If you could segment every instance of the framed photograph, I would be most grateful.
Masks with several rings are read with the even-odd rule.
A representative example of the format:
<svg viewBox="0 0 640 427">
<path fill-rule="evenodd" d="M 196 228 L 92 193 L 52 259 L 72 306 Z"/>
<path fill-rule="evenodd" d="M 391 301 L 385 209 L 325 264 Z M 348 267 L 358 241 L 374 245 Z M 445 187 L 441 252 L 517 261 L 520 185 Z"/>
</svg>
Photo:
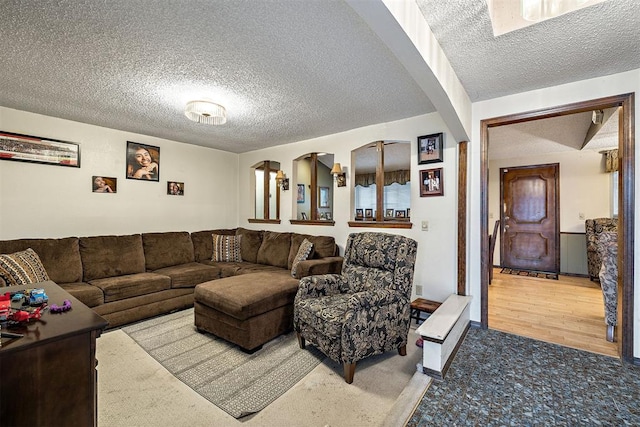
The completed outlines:
<svg viewBox="0 0 640 427">
<path fill-rule="evenodd" d="M 304 203 L 305 201 L 305 185 L 303 184 L 297 184 L 297 203 Z"/>
<path fill-rule="evenodd" d="M 289 189 L 289 178 L 284 178 L 282 181 L 282 190 L 284 191 L 288 191 Z"/>
<path fill-rule="evenodd" d="M 443 176 L 442 174 L 443 168 L 438 168 L 436 169 L 429 169 L 420 171 L 420 197 L 435 196 L 443 196 Z"/>
<path fill-rule="evenodd" d="M 93 176 L 92 179 L 92 192 L 97 193 L 117 193 L 117 178 L 113 177 Z"/>
<path fill-rule="evenodd" d="M 404 210 L 395 210 L 395 217 L 398 218 L 406 218 L 406 211 Z"/>
<path fill-rule="evenodd" d="M 373 217 L 373 209 L 365 209 L 365 216 L 366 218 L 370 218 Z"/>
<path fill-rule="evenodd" d="M 407 218 L 410 218 L 410 208 L 407 208 L 406 210 L 406 214 Z"/>
<path fill-rule="evenodd" d="M 305 212 L 302 212 L 301 215 L 301 220 L 307 220 L 308 218 Z"/>
<path fill-rule="evenodd" d="M 0 159 L 45 164 L 74 167 L 80 168 L 80 148 L 78 144 L 54 139 L 46 139 L 34 136 L 18 134 L 0 131 Z"/>
<path fill-rule="evenodd" d="M 329 187 L 319 187 L 319 208 L 329 208 Z"/>
<path fill-rule="evenodd" d="M 159 182 L 160 150 L 159 147 L 127 141 L 126 179 L 132 179 Z"/>
<path fill-rule="evenodd" d="M 363 209 L 356 209 L 356 219 L 363 219 L 364 217 L 364 213 Z"/>
<path fill-rule="evenodd" d="M 328 220 L 332 220 L 332 213 L 330 212 L 326 212 L 325 215 L 325 219 Z"/>
<path fill-rule="evenodd" d="M 417 141 L 418 143 L 418 164 L 425 164 L 443 162 L 443 133 L 437 133 L 418 137 Z"/>
<path fill-rule="evenodd" d="M 394 209 L 386 209 L 385 213 L 385 217 L 390 218 L 392 218 L 394 215 Z"/>
<path fill-rule="evenodd" d="M 170 195 L 177 195 L 181 196 L 184 195 L 184 183 L 182 182 L 168 181 L 167 184 L 167 194 Z"/>
</svg>

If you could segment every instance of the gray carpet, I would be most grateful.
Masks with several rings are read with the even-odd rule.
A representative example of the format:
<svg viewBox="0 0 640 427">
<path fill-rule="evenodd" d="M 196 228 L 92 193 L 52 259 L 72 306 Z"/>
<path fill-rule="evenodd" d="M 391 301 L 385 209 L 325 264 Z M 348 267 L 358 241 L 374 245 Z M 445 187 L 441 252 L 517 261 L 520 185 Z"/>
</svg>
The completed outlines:
<svg viewBox="0 0 640 427">
<path fill-rule="evenodd" d="M 308 374 L 323 360 L 324 356 L 310 345 L 304 350 L 299 349 L 294 332 L 281 336 L 264 345 L 262 349 L 252 354 L 247 354 L 234 345 L 212 335 L 197 333 L 193 323 L 193 308 L 153 319 L 122 328 L 122 330 L 134 340 L 149 354 L 177 378 L 208 400 L 235 418 L 239 418 L 262 410 Z"/>
<path fill-rule="evenodd" d="M 454 359 L 444 381 L 432 383 L 407 424 L 408 427 L 445 425 L 457 426 L 640 426 L 640 367 L 624 364 L 618 359 L 495 331 L 471 328 Z"/>
</svg>

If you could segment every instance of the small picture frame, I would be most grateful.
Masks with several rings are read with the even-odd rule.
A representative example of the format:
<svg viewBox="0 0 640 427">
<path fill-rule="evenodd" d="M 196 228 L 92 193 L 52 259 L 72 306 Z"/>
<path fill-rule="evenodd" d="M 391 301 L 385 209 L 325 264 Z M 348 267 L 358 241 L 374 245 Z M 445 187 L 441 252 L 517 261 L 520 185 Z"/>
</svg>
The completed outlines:
<svg viewBox="0 0 640 427">
<path fill-rule="evenodd" d="M 126 178 L 130 179 L 159 182 L 160 151 L 159 147 L 127 141 Z"/>
<path fill-rule="evenodd" d="M 407 208 L 406 210 L 406 214 L 407 218 L 410 218 L 410 208 Z"/>
<path fill-rule="evenodd" d="M 372 218 L 373 216 L 373 209 L 365 209 L 365 217 L 368 218 Z"/>
<path fill-rule="evenodd" d="M 297 184 L 297 203 L 304 203 L 305 201 L 305 185 L 303 184 Z"/>
<path fill-rule="evenodd" d="M 92 192 L 97 193 L 117 193 L 117 178 L 113 177 L 96 176 L 92 176 Z"/>
<path fill-rule="evenodd" d="M 301 220 L 306 220 L 304 221 L 308 220 L 308 218 L 305 212 L 301 212 Z"/>
<path fill-rule="evenodd" d="M 394 209 L 390 208 L 391 209 L 386 209 L 385 213 L 385 217 L 389 218 L 393 218 L 394 214 Z"/>
<path fill-rule="evenodd" d="M 355 216 L 356 220 L 360 220 L 364 218 L 364 213 L 363 209 L 356 209 L 356 213 Z"/>
<path fill-rule="evenodd" d="M 284 191 L 288 191 L 289 189 L 289 178 L 284 178 L 282 181 L 282 190 Z"/>
<path fill-rule="evenodd" d="M 438 133 L 436 134 L 426 135 L 418 137 L 417 141 L 418 145 L 418 164 L 425 164 L 443 162 L 443 133 Z"/>
<path fill-rule="evenodd" d="M 420 197 L 437 196 L 443 196 L 443 173 L 442 175 L 443 168 L 438 168 L 434 169 L 420 170 Z"/>
<path fill-rule="evenodd" d="M 170 195 L 174 195 L 183 196 L 184 194 L 184 182 L 167 181 L 167 194 Z"/>
<path fill-rule="evenodd" d="M 325 219 L 328 220 L 332 220 L 332 213 L 330 212 L 326 212 L 325 215 Z"/>
<path fill-rule="evenodd" d="M 406 211 L 404 210 L 395 210 L 395 217 L 398 218 L 406 218 Z"/>
</svg>

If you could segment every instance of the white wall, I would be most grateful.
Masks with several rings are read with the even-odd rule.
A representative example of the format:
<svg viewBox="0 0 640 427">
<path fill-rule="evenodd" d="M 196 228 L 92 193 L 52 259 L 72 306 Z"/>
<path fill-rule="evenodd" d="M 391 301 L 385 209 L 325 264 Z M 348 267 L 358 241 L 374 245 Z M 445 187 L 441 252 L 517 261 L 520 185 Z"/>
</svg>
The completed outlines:
<svg viewBox="0 0 640 427">
<path fill-rule="evenodd" d="M 403 120 L 375 125 L 282 146 L 241 154 L 239 165 L 240 188 L 248 188 L 244 171 L 260 160 L 268 159 L 280 162 L 283 170 L 287 176 L 293 176 L 293 161 L 303 154 L 320 151 L 335 154 L 334 160 L 344 165 L 351 165 L 351 151 L 368 143 L 380 140 L 411 141 L 411 182 L 416 184 L 412 185 L 411 210 L 413 228 L 409 230 L 397 229 L 381 229 L 349 228 L 348 223 L 352 211 L 350 191 L 353 185 L 351 172 L 354 167 L 347 167 L 347 187 L 334 188 L 333 211 L 335 226 L 290 225 L 289 219 L 295 218 L 296 206 L 295 191 L 282 192 L 281 225 L 249 224 L 247 219 L 252 217 L 250 194 L 239 199 L 239 226 L 250 228 L 334 236 L 343 253 L 348 234 L 352 232 L 377 231 L 406 235 L 418 241 L 418 252 L 414 285 L 423 285 L 423 296 L 440 301 L 456 291 L 457 267 L 457 145 L 438 113 Z M 444 163 L 417 166 L 417 136 L 444 131 Z M 444 196 L 420 198 L 419 193 L 419 170 L 443 166 L 444 180 Z M 429 232 L 420 231 L 421 220 L 429 220 Z"/>
<path fill-rule="evenodd" d="M 233 227 L 237 226 L 238 158 L 236 154 L 65 120 L 0 107 L 0 130 L 68 141 L 80 144 L 81 154 L 81 168 L 75 168 L 0 160 L 0 239 L 33 237 L 37 238 L 137 233 L 156 231 L 193 231 L 221 227 Z M 145 182 L 125 178 L 126 146 L 127 140 L 160 147 L 160 182 Z M 117 178 L 117 194 L 92 193 L 92 175 L 99 175 Z M 167 180 L 185 182 L 184 196 L 171 196 L 167 194 Z"/>
<path fill-rule="evenodd" d="M 474 296 L 471 309 L 471 320 L 480 321 L 480 283 L 481 279 L 480 258 L 481 239 L 480 230 L 480 192 L 472 190 L 480 188 L 480 124 L 481 120 L 589 100 L 628 93 L 635 92 L 635 121 L 637 130 L 640 122 L 640 69 L 631 71 L 518 94 L 475 103 L 473 105 L 473 125 L 472 142 L 469 146 L 469 160 L 470 164 L 469 179 L 470 188 L 469 203 L 468 246 L 470 250 L 468 256 L 468 285 L 470 294 Z M 634 328 L 634 357 L 640 357 L 640 284 L 640 270 L 637 256 L 634 261 L 635 281 L 634 303 L 635 307 Z M 634 242 L 636 242 L 635 251 L 639 254 L 640 228 L 636 219 Z M 635 163 L 639 165 L 640 149 L 636 149 Z M 640 174 L 636 173 L 635 187 L 639 188 Z M 635 212 L 640 206 L 640 197 L 636 197 Z M 636 129 L 635 140 L 637 145 L 640 140 Z"/>
</svg>

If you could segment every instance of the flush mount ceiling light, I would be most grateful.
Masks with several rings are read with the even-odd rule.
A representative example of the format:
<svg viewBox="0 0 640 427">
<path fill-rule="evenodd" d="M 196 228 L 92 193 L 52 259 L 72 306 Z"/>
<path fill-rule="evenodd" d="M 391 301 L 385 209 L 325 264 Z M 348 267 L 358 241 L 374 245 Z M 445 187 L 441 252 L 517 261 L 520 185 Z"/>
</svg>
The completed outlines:
<svg viewBox="0 0 640 427">
<path fill-rule="evenodd" d="M 187 103 L 185 113 L 186 117 L 195 122 L 212 125 L 221 125 L 226 123 L 226 109 L 222 106 L 212 102 L 199 100 L 201 101 L 192 101 Z"/>
</svg>

